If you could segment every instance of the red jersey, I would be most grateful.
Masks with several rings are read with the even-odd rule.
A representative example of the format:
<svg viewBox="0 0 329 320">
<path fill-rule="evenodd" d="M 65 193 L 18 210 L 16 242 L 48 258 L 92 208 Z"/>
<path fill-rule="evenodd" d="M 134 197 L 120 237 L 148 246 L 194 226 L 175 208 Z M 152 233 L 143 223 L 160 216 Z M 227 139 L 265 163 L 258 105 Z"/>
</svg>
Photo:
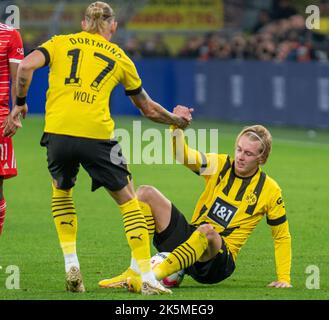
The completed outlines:
<svg viewBox="0 0 329 320">
<path fill-rule="evenodd" d="M 24 53 L 22 39 L 19 32 L 13 28 L 1 23 L 0 24 L 0 119 L 2 119 L 9 114 L 9 109 L 10 85 L 10 74 L 9 63 L 20 63 L 24 57 Z"/>
</svg>

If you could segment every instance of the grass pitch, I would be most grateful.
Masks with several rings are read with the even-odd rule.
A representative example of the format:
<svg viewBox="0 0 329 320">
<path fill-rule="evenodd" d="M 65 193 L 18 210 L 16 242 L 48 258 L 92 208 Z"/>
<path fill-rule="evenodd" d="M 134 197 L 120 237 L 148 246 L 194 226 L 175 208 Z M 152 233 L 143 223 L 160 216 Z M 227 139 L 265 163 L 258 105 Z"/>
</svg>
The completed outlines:
<svg viewBox="0 0 329 320">
<path fill-rule="evenodd" d="M 58 300 L 67 299 L 132 300 L 139 299 L 222 300 L 240 299 L 259 300 L 294 299 L 329 300 L 328 236 L 329 156 L 329 132 L 318 132 L 280 128 L 270 128 L 274 138 L 273 151 L 264 171 L 275 179 L 281 186 L 285 200 L 292 238 L 293 257 L 292 266 L 292 289 L 277 289 L 269 288 L 265 286 L 276 278 L 273 245 L 270 229 L 263 219 L 242 249 L 238 257 L 236 270 L 230 278 L 216 285 L 203 285 L 186 276 L 180 288 L 174 289 L 173 296 L 143 297 L 120 289 L 110 290 L 98 288 L 97 284 L 100 279 L 117 275 L 128 266 L 130 259 L 129 249 L 124 234 L 120 212 L 114 202 L 103 189 L 90 193 L 90 178 L 81 168 L 74 194 L 79 223 L 78 236 L 78 253 L 87 292 L 83 294 L 72 294 L 64 291 L 64 264 L 50 210 L 51 196 L 51 185 L 46 163 L 46 150 L 39 146 L 43 125 L 43 117 L 31 117 L 24 122 L 24 126 L 14 138 L 15 149 L 19 172 L 18 177 L 5 182 L 5 192 L 7 203 L 7 216 L 3 234 L 0 240 L 0 299 L 40 299 Z M 142 184 L 150 184 L 160 189 L 187 217 L 191 216 L 195 204 L 203 188 L 203 179 L 195 175 L 181 165 L 130 165 L 136 187 Z M 192 128 L 218 128 L 220 151 L 233 155 L 234 139 L 243 126 L 195 121 Z M 14 265 L 20 270 L 19 289 L 7 289 L 11 282 L 11 272 L 9 268 Z M 117 127 L 131 130 L 133 118 L 116 118 Z M 167 127 L 143 120 L 143 128 L 155 127 L 163 130 Z M 319 271 L 319 289 L 307 289 L 317 284 L 315 271 Z"/>
</svg>

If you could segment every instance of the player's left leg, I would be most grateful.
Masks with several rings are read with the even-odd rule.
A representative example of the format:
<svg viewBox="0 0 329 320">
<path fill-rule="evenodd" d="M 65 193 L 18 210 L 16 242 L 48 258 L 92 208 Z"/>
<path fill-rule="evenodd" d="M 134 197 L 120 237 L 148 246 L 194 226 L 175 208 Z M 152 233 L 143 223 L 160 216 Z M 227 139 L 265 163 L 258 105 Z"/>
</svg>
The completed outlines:
<svg viewBox="0 0 329 320">
<path fill-rule="evenodd" d="M 3 190 L 3 179 L 1 176 L 0 181 L 0 234 L 1 236 L 4 224 L 6 212 L 6 201 L 4 197 Z"/>
<path fill-rule="evenodd" d="M 0 160 L 0 236 L 2 234 L 6 213 L 6 202 L 3 191 L 4 185 L 4 180 L 17 176 L 16 159 L 15 159 L 13 143 L 12 142 L 12 138 L 6 137 L 2 137 L 3 129 L 0 129 L 0 151 L 1 155 Z"/>
</svg>

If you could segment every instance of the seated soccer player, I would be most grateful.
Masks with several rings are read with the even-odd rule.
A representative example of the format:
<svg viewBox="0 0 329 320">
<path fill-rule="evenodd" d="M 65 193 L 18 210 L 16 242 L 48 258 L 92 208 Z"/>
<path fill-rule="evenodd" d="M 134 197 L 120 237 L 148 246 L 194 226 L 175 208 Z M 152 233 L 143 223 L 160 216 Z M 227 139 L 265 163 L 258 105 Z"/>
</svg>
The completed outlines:
<svg viewBox="0 0 329 320">
<path fill-rule="evenodd" d="M 165 261 L 154 268 L 157 279 L 161 279 L 181 269 L 185 269 L 185 273 L 194 278 L 197 282 L 211 284 L 220 282 L 230 276 L 234 272 L 236 259 L 241 248 L 258 223 L 266 215 L 267 223 L 271 228 L 274 241 L 277 279 L 270 283 L 271 287 L 283 288 L 290 287 L 291 249 L 291 239 L 283 200 L 280 188 L 276 182 L 261 170 L 260 166 L 266 163 L 271 150 L 272 139 L 269 131 L 260 124 L 243 129 L 236 139 L 234 160 L 226 154 L 204 154 L 188 147 L 185 141 L 183 131 L 179 129 L 173 130 L 173 137 L 174 153 L 177 159 L 181 159 L 185 166 L 205 179 L 205 188 L 197 203 L 190 224 L 182 213 L 162 193 L 152 186 L 142 186 L 137 191 L 138 198 L 147 222 L 150 236 L 154 234 L 153 243 L 158 251 L 171 252 Z M 112 279 L 106 279 L 99 282 L 100 287 L 108 288 L 128 287 L 129 291 L 139 292 L 141 287 L 141 281 L 138 275 L 138 267 L 133 262 L 124 273 Z M 180 114 L 187 112 L 187 108 L 177 107 L 174 112 Z"/>
</svg>

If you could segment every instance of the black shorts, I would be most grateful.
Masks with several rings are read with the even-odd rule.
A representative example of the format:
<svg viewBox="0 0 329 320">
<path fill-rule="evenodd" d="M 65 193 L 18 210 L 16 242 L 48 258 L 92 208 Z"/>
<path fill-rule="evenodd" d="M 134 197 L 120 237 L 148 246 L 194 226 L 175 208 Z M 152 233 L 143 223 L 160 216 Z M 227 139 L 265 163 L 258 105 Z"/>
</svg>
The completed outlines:
<svg viewBox="0 0 329 320">
<path fill-rule="evenodd" d="M 69 189 L 74 186 L 79 169 L 80 163 L 92 179 L 92 192 L 102 186 L 112 191 L 118 191 L 127 185 L 131 179 L 131 175 L 127 167 L 125 159 L 123 158 L 120 146 L 116 140 L 103 140 L 84 138 L 48 133 L 44 133 L 40 142 L 41 146 L 47 147 L 47 153 L 48 169 L 51 175 L 57 182 L 60 189 Z"/>
<path fill-rule="evenodd" d="M 222 250 L 213 258 L 206 262 L 197 262 L 185 270 L 185 272 L 198 282 L 208 284 L 218 283 L 231 275 L 236 267 L 231 253 L 226 246 L 223 238 Z M 158 252 L 171 252 L 182 243 L 186 241 L 197 228 L 196 226 L 189 224 L 183 214 L 172 204 L 171 220 L 167 228 L 160 233 L 155 233 L 153 241 L 155 247 L 157 248 Z"/>
</svg>

